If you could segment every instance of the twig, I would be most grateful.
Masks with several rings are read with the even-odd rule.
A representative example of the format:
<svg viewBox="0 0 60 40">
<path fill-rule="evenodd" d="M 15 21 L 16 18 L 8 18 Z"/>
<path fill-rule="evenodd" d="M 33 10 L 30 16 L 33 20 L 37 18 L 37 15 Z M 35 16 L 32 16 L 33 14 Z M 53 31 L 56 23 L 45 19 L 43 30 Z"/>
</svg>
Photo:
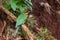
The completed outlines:
<svg viewBox="0 0 60 40">
<path fill-rule="evenodd" d="M 23 24 L 22 27 L 22 29 L 26 32 L 30 39 L 28 40 L 34 40 L 36 38 L 32 35 L 34 34 L 31 34 L 30 30 L 27 28 L 25 24 Z"/>
<path fill-rule="evenodd" d="M 2 6 L 0 6 L 0 10 L 1 10 L 7 14 L 9 16 L 15 21 L 18 19 L 12 14 L 12 13 L 7 10 Z"/>
<path fill-rule="evenodd" d="M 2 25 L 3 23 L 2 27 L 0 23 L 0 36 L 2 36 L 2 31 L 3 33 L 5 26 L 6 28 L 6 21 L 2 21 Z M 0 22 L 1 22 L 1 21 L 0 20 Z"/>
</svg>

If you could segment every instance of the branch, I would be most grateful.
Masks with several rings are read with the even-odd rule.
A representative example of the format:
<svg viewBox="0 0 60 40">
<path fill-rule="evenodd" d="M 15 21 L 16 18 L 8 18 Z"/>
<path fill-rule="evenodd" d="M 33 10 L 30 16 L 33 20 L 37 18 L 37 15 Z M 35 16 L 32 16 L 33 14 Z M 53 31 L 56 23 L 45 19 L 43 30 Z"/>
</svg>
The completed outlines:
<svg viewBox="0 0 60 40">
<path fill-rule="evenodd" d="M 17 18 L 9 11 L 7 10 L 2 6 L 0 6 L 0 10 L 4 12 L 9 16 L 16 22 Z"/>
<path fill-rule="evenodd" d="M 30 39 L 28 40 L 34 40 L 35 37 L 33 35 L 24 23 L 21 28 L 25 31 Z M 7 14 L 9 16 L 10 16 L 16 23 L 17 17 L 13 15 L 10 11 L 6 10 L 3 6 L 0 6 L 0 10 L 1 10 Z"/>
</svg>

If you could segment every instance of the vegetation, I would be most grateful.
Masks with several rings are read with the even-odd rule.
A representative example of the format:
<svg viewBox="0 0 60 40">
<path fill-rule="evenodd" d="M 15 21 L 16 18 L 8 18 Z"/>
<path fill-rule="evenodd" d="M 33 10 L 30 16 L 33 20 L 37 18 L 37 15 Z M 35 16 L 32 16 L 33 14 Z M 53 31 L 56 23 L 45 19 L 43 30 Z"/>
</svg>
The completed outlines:
<svg viewBox="0 0 60 40">
<path fill-rule="evenodd" d="M 49 30 L 48 28 L 40 27 L 35 26 L 38 25 L 37 22 L 38 21 L 36 16 L 32 15 L 34 14 L 29 14 L 31 13 L 33 9 L 32 6 L 33 6 L 31 0 L 3 0 L 2 3 L 1 7 L 0 5 L 1 13 L 0 15 L 3 15 L 5 17 L 1 17 L 1 20 L 3 20 L 3 24 L 2 22 L 3 25 L 4 22 L 5 26 L 2 25 L 3 28 L 2 27 L 2 32 L 0 32 L 4 34 L 0 34 L 4 36 L 5 37 L 1 37 L 4 38 L 0 40 L 6 39 L 4 40 L 56 40 L 52 35 L 52 34 Z M 49 13 L 49 8 L 48 11 Z M 46 6 L 46 5 L 45 4 L 45 6 Z"/>
<path fill-rule="evenodd" d="M 31 0 L 10 0 L 8 4 L 5 4 L 5 6 L 8 10 L 12 11 L 13 14 L 14 12 L 16 16 L 18 16 L 16 24 L 15 28 L 16 26 L 16 30 L 14 34 L 15 36 L 16 34 L 17 33 L 20 26 L 20 25 L 24 23 L 26 19 L 26 14 L 24 14 L 30 11 L 28 10 L 32 11 L 32 5 Z M 7 7 L 8 7 L 9 8 L 7 8 Z M 18 11 L 20 12 L 17 12 Z"/>
</svg>

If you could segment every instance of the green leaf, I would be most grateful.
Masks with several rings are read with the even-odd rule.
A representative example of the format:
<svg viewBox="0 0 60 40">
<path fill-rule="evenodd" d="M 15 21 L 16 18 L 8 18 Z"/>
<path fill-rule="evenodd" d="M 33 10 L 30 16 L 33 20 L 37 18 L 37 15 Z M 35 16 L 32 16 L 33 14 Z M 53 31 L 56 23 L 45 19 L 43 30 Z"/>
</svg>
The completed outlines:
<svg viewBox="0 0 60 40">
<path fill-rule="evenodd" d="M 23 1 L 20 1 L 16 4 L 21 6 L 23 6 L 21 7 L 27 6 Z"/>
<path fill-rule="evenodd" d="M 18 17 L 16 24 L 16 29 L 18 27 L 25 22 L 26 18 L 25 14 L 23 13 L 21 13 Z"/>
<path fill-rule="evenodd" d="M 6 4 L 5 3 L 4 7 L 9 10 L 10 8 L 10 6 Z"/>
<path fill-rule="evenodd" d="M 26 6 L 28 6 L 24 2 L 21 1 L 17 5 L 18 7 L 17 7 L 20 10 L 20 13 L 25 13 L 26 12 L 26 8 L 27 8 Z M 26 7 L 26 8 L 25 8 Z"/>
<path fill-rule="evenodd" d="M 20 11 L 20 13 L 24 13 L 25 9 L 21 6 L 18 7 Z"/>
<path fill-rule="evenodd" d="M 15 11 L 17 7 L 17 6 L 14 0 L 10 0 L 10 4 L 12 9 Z"/>
</svg>

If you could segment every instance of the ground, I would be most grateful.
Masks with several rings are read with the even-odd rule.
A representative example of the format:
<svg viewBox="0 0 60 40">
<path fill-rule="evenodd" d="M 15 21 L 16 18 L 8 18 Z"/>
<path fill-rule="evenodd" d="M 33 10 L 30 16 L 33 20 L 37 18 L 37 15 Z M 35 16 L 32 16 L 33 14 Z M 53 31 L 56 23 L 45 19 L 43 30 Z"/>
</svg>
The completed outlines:
<svg viewBox="0 0 60 40">
<path fill-rule="evenodd" d="M 19 32 L 18 33 L 17 35 L 16 38 L 13 37 L 13 33 L 15 28 L 13 27 L 15 24 L 16 23 L 16 20 L 15 20 L 16 18 L 15 19 L 11 17 L 11 15 L 8 14 L 10 11 L 9 12 L 6 12 L 6 11 L 2 10 L 2 8 L 0 8 L 1 9 L 1 12 L 0 12 L 0 35 L 1 37 L 0 37 L 0 40 L 9 40 L 10 39 L 10 40 L 19 40 L 19 39 L 22 39 L 22 40 L 31 40 L 31 39 L 33 40 L 32 37 L 35 39 L 36 36 L 40 35 L 40 36 L 42 36 L 41 38 L 43 38 L 43 34 L 45 38 L 44 40 L 54 40 L 57 39 L 57 40 L 60 40 L 60 1 L 59 0 L 32 0 L 33 6 L 32 6 L 33 7 L 33 10 L 30 13 L 27 21 L 25 22 L 25 25 L 22 25 L 21 30 L 18 31 L 24 31 L 27 32 L 27 34 L 23 36 L 21 34 L 19 34 Z M 47 28 L 50 31 L 46 33 L 46 34 L 42 32 L 45 32 L 46 29 L 45 28 Z M 9 29 L 8 31 L 6 30 L 7 29 L 7 26 L 10 26 L 10 28 L 8 27 Z M 51 34 L 53 37 L 50 37 Z M 13 17 L 16 17 L 13 15 Z M 31 23 L 30 26 L 29 23 Z M 29 26 L 29 27 L 26 27 L 26 26 Z M 32 33 L 34 36 L 32 36 Z M 3 13 L 2 15 L 1 13 Z M 32 25 L 32 24 L 34 24 Z M 27 25 L 25 26 L 25 25 Z M 27 30 L 29 30 L 27 31 Z M 5 34 L 3 35 L 3 34 Z M 9 35 L 9 34 L 11 34 Z M 38 38 L 40 38 L 38 37 Z M 10 16 L 10 17 L 9 17 Z M 11 18 L 10 17 L 11 17 Z M 23 26 L 24 26 L 24 27 Z M 10 32 L 10 33 L 9 32 Z M 45 35 L 44 34 L 45 34 Z M 43 40 L 43 39 L 42 39 Z"/>
</svg>

